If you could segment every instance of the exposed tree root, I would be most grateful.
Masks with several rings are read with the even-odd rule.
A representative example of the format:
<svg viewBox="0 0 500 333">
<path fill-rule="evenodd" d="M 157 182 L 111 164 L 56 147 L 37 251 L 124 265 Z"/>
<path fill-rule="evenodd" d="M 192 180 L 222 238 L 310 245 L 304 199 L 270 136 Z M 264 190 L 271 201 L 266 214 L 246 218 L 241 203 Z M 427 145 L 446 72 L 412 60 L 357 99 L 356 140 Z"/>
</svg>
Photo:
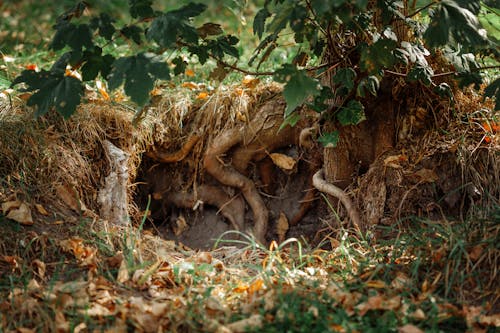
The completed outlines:
<svg viewBox="0 0 500 333">
<path fill-rule="evenodd" d="M 336 186 L 325 181 L 324 177 L 324 173 L 323 169 L 321 169 L 315 173 L 313 177 L 313 186 L 320 191 L 328 194 L 338 199 L 343 204 L 346 209 L 348 215 L 352 222 L 354 226 L 358 231 L 362 231 L 362 222 L 360 217 L 360 213 L 347 194 L 343 190 Z"/>
<path fill-rule="evenodd" d="M 254 217 L 254 235 L 258 241 L 265 243 L 265 235 L 267 230 L 268 220 L 268 211 L 263 200 L 257 190 L 253 181 L 243 175 L 230 166 L 226 166 L 219 160 L 219 156 L 223 154 L 242 140 L 242 132 L 240 128 L 234 128 L 222 133 L 214 139 L 213 143 L 208 148 L 205 154 L 204 163 L 204 167 L 209 174 L 223 184 L 241 189 L 243 195 L 253 211 Z"/>
<path fill-rule="evenodd" d="M 163 151 L 153 150 L 146 153 L 147 156 L 152 158 L 157 161 L 163 163 L 172 163 L 181 161 L 187 156 L 194 146 L 199 140 L 201 136 L 195 135 L 191 135 L 188 139 L 186 143 L 184 144 L 182 148 L 174 153 L 168 153 Z"/>
<path fill-rule="evenodd" d="M 167 195 L 167 201 L 172 203 L 178 207 L 192 209 L 197 203 L 199 199 L 204 203 L 211 205 L 216 206 L 224 217 L 228 219 L 228 220 L 236 230 L 242 231 L 244 227 L 245 202 L 239 197 L 231 197 L 218 186 L 206 185 L 202 185 L 197 188 L 197 194 L 189 192 L 178 192 Z"/>
</svg>

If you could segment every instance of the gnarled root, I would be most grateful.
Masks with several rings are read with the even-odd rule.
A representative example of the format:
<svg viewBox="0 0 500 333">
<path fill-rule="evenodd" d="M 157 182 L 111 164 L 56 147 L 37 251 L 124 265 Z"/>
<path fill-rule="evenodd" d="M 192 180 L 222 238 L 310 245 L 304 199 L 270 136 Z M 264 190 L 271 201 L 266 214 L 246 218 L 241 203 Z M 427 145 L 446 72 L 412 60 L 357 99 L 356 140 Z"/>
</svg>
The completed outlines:
<svg viewBox="0 0 500 333">
<path fill-rule="evenodd" d="M 320 191 L 328 194 L 340 200 L 340 201 L 344 206 L 350 219 L 354 226 L 358 231 L 362 231 L 362 223 L 359 212 L 357 208 L 353 203 L 349 197 L 343 190 L 336 186 L 327 182 L 324 178 L 324 173 L 323 169 L 321 169 L 315 173 L 313 177 L 313 186 Z"/>
<path fill-rule="evenodd" d="M 197 142 L 199 141 L 200 137 L 197 135 L 193 135 L 188 138 L 186 143 L 181 147 L 181 149 L 173 153 L 168 153 L 163 151 L 153 150 L 146 153 L 147 156 L 159 162 L 164 163 L 172 163 L 182 161 L 189 153 Z"/>
<path fill-rule="evenodd" d="M 245 202 L 239 197 L 234 197 L 232 198 L 218 186 L 206 185 L 202 185 L 197 188 L 197 195 L 190 192 L 180 192 L 169 194 L 166 200 L 178 207 L 193 209 L 199 199 L 204 203 L 211 205 L 216 206 L 224 217 L 229 221 L 236 230 L 242 231 L 244 227 Z"/>
<path fill-rule="evenodd" d="M 241 128 L 234 128 L 222 133 L 214 139 L 212 143 L 208 148 L 205 154 L 204 161 L 204 167 L 209 174 L 223 184 L 234 187 L 239 188 L 252 210 L 254 215 L 254 235 L 258 241 L 265 243 L 265 234 L 267 230 L 268 220 L 268 211 L 263 200 L 256 189 L 254 182 L 237 171 L 233 167 L 223 165 L 218 156 L 224 154 L 232 147 L 241 142 L 243 136 Z"/>
</svg>

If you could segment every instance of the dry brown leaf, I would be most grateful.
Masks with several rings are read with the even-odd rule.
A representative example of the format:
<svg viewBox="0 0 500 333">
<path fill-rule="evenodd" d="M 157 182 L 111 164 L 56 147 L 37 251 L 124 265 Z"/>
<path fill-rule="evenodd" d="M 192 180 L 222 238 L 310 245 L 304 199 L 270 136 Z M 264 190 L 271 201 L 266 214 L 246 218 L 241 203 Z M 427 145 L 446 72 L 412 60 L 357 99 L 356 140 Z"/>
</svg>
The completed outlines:
<svg viewBox="0 0 500 333">
<path fill-rule="evenodd" d="M 34 267 L 35 266 L 39 277 L 43 279 L 45 277 L 46 269 L 46 264 L 40 260 L 39 259 L 35 259 L 33 262 Z"/>
<path fill-rule="evenodd" d="M 22 327 L 18 327 L 20 328 L 17 328 L 17 332 L 22 333 L 34 333 L 37 332 L 33 329 L 26 328 Z"/>
<path fill-rule="evenodd" d="M 255 77 L 250 75 L 246 75 L 243 79 L 242 81 L 243 85 L 247 88 L 252 89 L 256 87 L 260 81 L 259 79 Z"/>
<path fill-rule="evenodd" d="M 417 181 L 425 183 L 432 183 L 438 180 L 439 178 L 435 171 L 429 169 L 423 168 L 412 174 L 416 177 Z"/>
<path fill-rule="evenodd" d="M 87 328 L 86 324 L 83 322 L 79 324 L 74 328 L 74 333 L 76 333 L 85 332 Z M 107 330 L 104 332 L 120 332 L 113 329 L 113 331 L 109 331 Z"/>
<path fill-rule="evenodd" d="M 234 322 L 227 325 L 226 325 L 231 331 L 236 332 L 245 332 L 250 329 L 250 330 L 257 329 L 261 328 L 263 324 L 263 320 L 262 316 L 258 314 L 255 314 L 251 316 L 251 317 Z"/>
<path fill-rule="evenodd" d="M 66 319 L 63 312 L 61 311 L 56 311 L 55 316 L 55 321 L 56 331 L 59 332 L 69 332 L 70 330 L 70 324 Z"/>
<path fill-rule="evenodd" d="M 0 260 L 5 262 L 12 267 L 11 268 L 12 271 L 18 268 L 19 268 L 19 263 L 21 260 L 21 258 L 17 256 L 2 256 L 1 258 L 0 256 Z"/>
<path fill-rule="evenodd" d="M 286 234 L 289 228 L 289 223 L 287 218 L 284 212 L 280 212 L 280 215 L 277 222 L 276 229 L 277 234 L 279 243 L 281 243 L 285 240 Z"/>
<path fill-rule="evenodd" d="M 419 308 L 410 314 L 410 317 L 419 320 L 425 320 L 426 318 L 426 316 L 423 310 Z"/>
<path fill-rule="evenodd" d="M 424 331 L 419 328 L 418 327 L 411 324 L 407 324 L 403 326 L 398 328 L 398 332 L 401 333 L 424 333 Z"/>
<path fill-rule="evenodd" d="M 9 212 L 6 216 L 9 219 L 11 219 L 21 224 L 22 225 L 33 225 L 34 223 L 32 216 L 31 211 L 29 207 L 26 203 L 21 203 L 19 207 L 17 208 L 11 208 Z"/>
<path fill-rule="evenodd" d="M 378 280 L 372 280 L 367 282 L 366 281 L 366 286 L 372 288 L 382 289 L 387 287 L 387 286 L 384 281 Z"/>
<path fill-rule="evenodd" d="M 296 160 L 286 155 L 278 153 L 272 153 L 268 155 L 271 157 L 271 158 L 274 164 L 278 166 L 280 168 L 286 171 L 290 171 L 293 170 L 296 164 Z"/>
<path fill-rule="evenodd" d="M 194 259 L 196 263 L 200 264 L 202 263 L 211 264 L 213 259 L 212 255 L 209 252 L 203 251 L 196 255 Z"/>
<path fill-rule="evenodd" d="M 364 316 L 369 310 L 395 310 L 401 306 L 401 296 L 396 296 L 391 298 L 387 298 L 381 295 L 377 295 L 375 296 L 369 297 L 367 301 L 360 304 L 355 307 L 359 310 L 360 316 Z"/>
<path fill-rule="evenodd" d="M 193 82 L 185 82 L 180 85 L 184 88 L 189 88 L 187 89 L 195 90 L 199 88 L 198 84 L 197 84 Z"/>
<path fill-rule="evenodd" d="M 11 210 L 19 208 L 21 206 L 22 202 L 18 200 L 13 200 L 15 201 L 9 201 L 2 203 L 2 211 L 4 215 L 11 211 Z"/>
<path fill-rule="evenodd" d="M 117 276 L 117 282 L 122 283 L 124 283 L 130 279 L 129 270 L 128 272 L 127 264 L 125 260 L 123 260 L 123 255 L 122 258 L 119 268 Z"/>
<path fill-rule="evenodd" d="M 407 286 L 409 286 L 411 284 L 411 280 L 406 274 L 402 272 L 398 272 L 396 275 L 396 276 L 392 282 L 391 283 L 391 288 L 395 289 L 396 290 L 405 290 Z"/>
<path fill-rule="evenodd" d="M 405 155 L 399 154 L 400 155 L 396 155 L 388 156 L 388 157 L 384 159 L 384 166 L 392 167 L 392 168 L 396 169 L 400 169 L 403 167 L 399 164 L 407 161 L 407 157 Z"/>
<path fill-rule="evenodd" d="M 189 228 L 189 225 L 188 225 L 184 216 L 180 215 L 176 220 L 173 226 L 172 227 L 174 234 L 177 236 L 181 235 L 184 232 Z"/>
<path fill-rule="evenodd" d="M 40 204 L 35 204 L 35 208 L 37 209 L 38 213 L 42 214 L 40 215 L 48 216 L 49 214 L 45 208 Z"/>
<path fill-rule="evenodd" d="M 475 246 L 470 250 L 469 255 L 470 259 L 473 261 L 477 261 L 481 256 L 483 252 L 484 245 L 480 244 Z"/>
<path fill-rule="evenodd" d="M 92 303 L 88 309 L 82 310 L 84 314 L 93 317 L 99 317 L 108 316 L 112 315 L 112 313 L 109 309 L 102 305 L 98 303 Z"/>
<path fill-rule="evenodd" d="M 500 313 L 495 313 L 497 314 L 489 315 L 483 315 L 479 316 L 478 322 L 483 325 L 489 326 L 500 327 Z"/>
<path fill-rule="evenodd" d="M 56 187 L 56 192 L 58 196 L 68 207 L 77 212 L 79 212 L 80 208 L 79 201 L 77 198 L 76 194 L 72 188 L 67 185 L 60 185 Z"/>
</svg>

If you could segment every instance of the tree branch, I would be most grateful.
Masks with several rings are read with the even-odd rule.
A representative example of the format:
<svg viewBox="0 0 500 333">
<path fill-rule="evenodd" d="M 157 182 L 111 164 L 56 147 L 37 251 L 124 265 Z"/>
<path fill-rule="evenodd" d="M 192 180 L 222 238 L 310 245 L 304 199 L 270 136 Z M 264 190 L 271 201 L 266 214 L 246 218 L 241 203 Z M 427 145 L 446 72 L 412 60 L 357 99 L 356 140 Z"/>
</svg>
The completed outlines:
<svg viewBox="0 0 500 333">
<path fill-rule="evenodd" d="M 415 16 L 419 13 L 428 8 L 440 2 L 440 0 L 435 0 L 430 3 L 420 8 L 416 11 L 413 13 L 406 16 L 405 19 L 411 18 Z"/>
</svg>

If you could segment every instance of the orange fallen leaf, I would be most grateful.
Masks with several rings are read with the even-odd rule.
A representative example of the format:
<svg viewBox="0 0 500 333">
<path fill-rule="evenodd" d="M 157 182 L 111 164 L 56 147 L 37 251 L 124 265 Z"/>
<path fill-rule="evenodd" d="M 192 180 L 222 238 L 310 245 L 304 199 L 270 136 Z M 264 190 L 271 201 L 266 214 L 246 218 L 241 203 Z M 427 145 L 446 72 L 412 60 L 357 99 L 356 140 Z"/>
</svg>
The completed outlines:
<svg viewBox="0 0 500 333">
<path fill-rule="evenodd" d="M 45 208 L 40 204 L 35 204 L 35 208 L 37 209 L 38 213 L 42 214 L 40 215 L 48 216 L 49 214 Z"/>
<path fill-rule="evenodd" d="M 255 88 L 260 81 L 259 79 L 254 77 L 255 76 L 248 75 L 243 78 L 242 82 L 245 87 L 248 88 L 252 89 Z"/>
<path fill-rule="evenodd" d="M 263 289 L 264 285 L 264 283 L 263 279 L 259 278 L 258 278 L 248 287 L 248 291 L 249 295 L 252 295 L 259 291 Z"/>
<path fill-rule="evenodd" d="M 29 64 L 25 66 L 26 70 L 38 71 L 39 69 L 37 65 L 35 64 Z"/>
<path fill-rule="evenodd" d="M 186 82 L 182 83 L 181 87 L 186 88 L 193 90 L 195 90 L 199 88 L 198 84 L 197 84 L 193 82 Z"/>
<path fill-rule="evenodd" d="M 197 95 L 196 99 L 204 100 L 208 98 L 208 96 L 209 96 L 207 92 L 201 92 Z"/>
<path fill-rule="evenodd" d="M 104 100 L 109 101 L 110 99 L 110 97 L 108 93 L 107 92 L 105 85 L 100 80 L 96 80 L 96 87 L 98 91 L 103 98 Z"/>
<path fill-rule="evenodd" d="M 195 76 L 195 72 L 191 69 L 186 69 L 185 71 L 185 75 L 189 77 L 193 77 Z"/>
<path fill-rule="evenodd" d="M 76 79 L 81 81 L 82 79 L 82 78 L 81 74 L 74 70 L 68 69 L 68 67 L 65 71 L 65 76 L 72 77 Z"/>
<path fill-rule="evenodd" d="M 232 290 L 237 293 L 242 293 L 248 290 L 249 289 L 249 285 L 244 283 L 239 283 L 241 284 L 237 284 L 239 285 Z"/>
</svg>

